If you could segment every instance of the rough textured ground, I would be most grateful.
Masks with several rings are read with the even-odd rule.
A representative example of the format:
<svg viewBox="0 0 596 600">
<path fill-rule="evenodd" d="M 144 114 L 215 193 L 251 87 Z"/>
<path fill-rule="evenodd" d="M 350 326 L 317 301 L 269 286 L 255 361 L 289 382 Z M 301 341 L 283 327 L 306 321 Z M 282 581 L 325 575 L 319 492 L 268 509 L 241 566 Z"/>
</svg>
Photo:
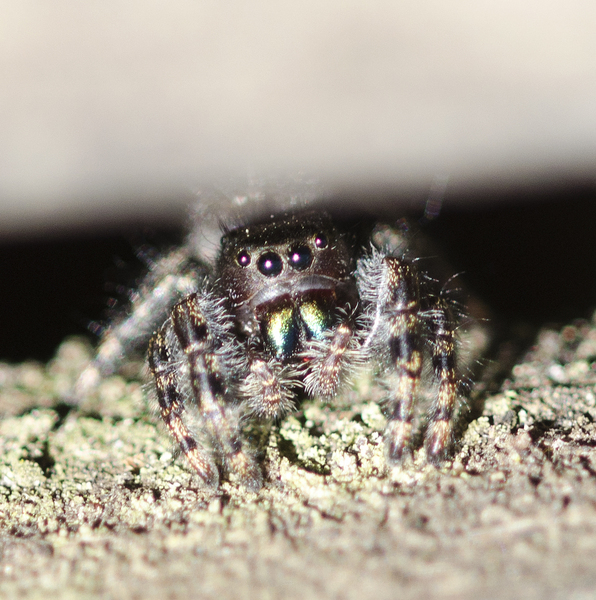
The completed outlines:
<svg viewBox="0 0 596 600">
<path fill-rule="evenodd" d="M 267 449 L 268 485 L 258 494 L 245 493 L 225 483 L 218 495 L 205 495 L 143 401 L 142 384 L 116 377 L 103 382 L 96 395 L 74 410 L 59 401 L 88 357 L 89 348 L 77 340 L 65 341 L 50 365 L 0 365 L 0 533 L 0 595 L 5 597 L 227 598 L 522 598 L 587 598 L 595 595 L 596 579 L 596 324 L 580 321 L 559 331 L 542 330 L 529 354 L 515 367 L 499 392 L 487 397 L 482 415 L 469 424 L 453 460 L 439 470 L 426 465 L 420 452 L 408 465 L 386 471 L 380 440 L 384 419 L 374 402 L 379 391 L 364 377 L 332 407 L 310 403 L 272 432 Z"/>
</svg>

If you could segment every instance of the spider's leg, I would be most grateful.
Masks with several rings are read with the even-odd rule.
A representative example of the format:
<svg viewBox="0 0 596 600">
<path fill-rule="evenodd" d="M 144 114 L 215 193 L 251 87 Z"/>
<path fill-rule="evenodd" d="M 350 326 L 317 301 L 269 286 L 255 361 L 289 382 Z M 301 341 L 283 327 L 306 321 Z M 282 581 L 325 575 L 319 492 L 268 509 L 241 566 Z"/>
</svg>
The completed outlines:
<svg viewBox="0 0 596 600">
<path fill-rule="evenodd" d="M 192 294 L 176 305 L 173 310 L 171 320 L 173 330 L 180 343 L 188 364 L 191 389 L 206 430 L 223 462 L 225 469 L 232 475 L 239 477 L 246 487 L 257 490 L 262 485 L 262 475 L 256 463 L 243 447 L 238 422 L 232 407 L 226 405 L 225 391 L 226 385 L 223 374 L 218 367 L 219 361 L 215 352 L 217 341 L 210 325 L 203 311 L 197 294 Z"/>
<path fill-rule="evenodd" d="M 420 296 L 418 275 L 411 264 L 395 257 L 384 257 L 383 262 L 383 274 L 377 309 L 381 322 L 380 335 L 383 344 L 388 350 L 388 357 L 391 364 L 391 371 L 386 379 L 390 388 L 390 396 L 386 406 L 388 421 L 385 433 L 385 439 L 389 459 L 395 461 L 402 459 L 409 450 L 412 435 L 414 410 L 422 369 L 420 306 Z"/>
<path fill-rule="evenodd" d="M 206 274 L 205 268 L 199 268 L 198 264 L 190 260 L 189 253 L 185 249 L 175 251 L 163 257 L 154 264 L 137 291 L 132 297 L 129 316 L 113 324 L 103 332 L 95 357 L 82 373 L 75 387 L 73 402 L 77 402 L 98 385 L 102 377 L 110 375 L 117 370 L 125 355 L 131 350 L 139 346 L 148 339 L 151 334 L 166 318 L 168 313 L 179 298 L 196 290 L 201 273 Z"/>
<path fill-rule="evenodd" d="M 219 479 L 218 470 L 209 452 L 200 446 L 191 434 L 182 418 L 185 411 L 183 401 L 178 384 L 176 364 L 172 362 L 172 357 L 164 332 L 160 331 L 151 338 L 148 351 L 148 362 L 154 378 L 161 416 L 166 426 L 177 442 L 191 465 L 207 485 L 211 487 L 217 486 Z"/>
<path fill-rule="evenodd" d="M 425 442 L 427 456 L 432 460 L 438 460 L 444 456 L 452 441 L 454 422 L 454 415 L 458 400 L 458 379 L 456 367 L 455 336 L 455 328 L 449 305 L 443 298 L 439 297 L 433 309 L 428 312 L 429 325 L 431 334 L 429 340 L 432 353 L 432 362 L 435 375 L 438 381 L 438 391 L 431 407 Z"/>
</svg>

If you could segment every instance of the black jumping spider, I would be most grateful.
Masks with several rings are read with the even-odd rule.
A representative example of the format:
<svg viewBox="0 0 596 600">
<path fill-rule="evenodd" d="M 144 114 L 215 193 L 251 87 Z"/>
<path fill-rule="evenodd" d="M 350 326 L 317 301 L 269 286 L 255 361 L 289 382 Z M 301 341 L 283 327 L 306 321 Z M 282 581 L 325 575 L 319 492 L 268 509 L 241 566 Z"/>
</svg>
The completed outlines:
<svg viewBox="0 0 596 600">
<path fill-rule="evenodd" d="M 425 355 L 430 356 L 437 389 L 431 404 L 425 436 L 426 457 L 434 463 L 444 457 L 452 441 L 459 386 L 455 352 L 455 323 L 448 302 L 399 250 L 388 248 L 364 249 L 324 213 L 310 212 L 273 217 L 266 221 L 226 231 L 221 239 L 221 248 L 211 266 L 199 260 L 186 248 L 161 260 L 153 275 L 153 287 L 129 318 L 107 332 L 99 351 L 95 367 L 109 372 L 117 356 L 134 337 L 155 326 L 155 306 L 162 310 L 183 294 L 149 344 L 148 363 L 154 379 L 161 418 L 206 486 L 217 486 L 221 475 L 237 479 L 249 489 L 259 489 L 263 475 L 247 440 L 242 438 L 241 425 L 245 418 L 273 420 L 293 411 L 298 394 L 331 399 L 342 382 L 357 366 L 373 361 L 389 392 L 383 407 L 388 418 L 385 434 L 387 460 L 396 462 L 409 452 L 413 430 L 413 417 Z M 193 432 L 187 423 L 188 410 L 193 413 L 198 424 Z"/>
</svg>

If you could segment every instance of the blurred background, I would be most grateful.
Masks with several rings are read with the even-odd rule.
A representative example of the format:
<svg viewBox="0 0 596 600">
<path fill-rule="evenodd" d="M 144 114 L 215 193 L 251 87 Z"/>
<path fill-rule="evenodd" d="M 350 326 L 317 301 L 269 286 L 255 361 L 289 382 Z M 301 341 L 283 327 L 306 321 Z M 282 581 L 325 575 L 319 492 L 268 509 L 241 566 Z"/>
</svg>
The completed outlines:
<svg viewBox="0 0 596 600">
<path fill-rule="evenodd" d="M 364 211 L 394 222 L 406 213 L 438 241 L 458 271 L 499 316 L 536 324 L 564 322 L 591 315 L 596 299 L 596 4 L 586 1 L 418 2 L 231 2 L 69 1 L 0 0 L 0 264 L 2 332 L 0 339 L 0 360 L 48 359 L 65 335 L 87 332 L 89 323 L 105 318 L 110 298 L 122 300 L 144 268 L 137 251 L 170 246 L 183 238 L 188 209 L 221 182 L 261 174 L 279 179 L 300 177 L 317 183 L 323 205 L 332 210 Z M 224 193 L 217 207 L 223 216 L 232 208 L 233 197 Z"/>
</svg>

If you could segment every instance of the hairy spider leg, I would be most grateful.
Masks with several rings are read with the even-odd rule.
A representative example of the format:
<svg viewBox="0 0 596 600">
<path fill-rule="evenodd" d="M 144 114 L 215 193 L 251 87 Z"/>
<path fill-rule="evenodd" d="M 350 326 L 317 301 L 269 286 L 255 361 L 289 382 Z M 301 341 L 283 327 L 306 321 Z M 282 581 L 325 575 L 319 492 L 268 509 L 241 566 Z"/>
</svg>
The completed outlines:
<svg viewBox="0 0 596 600">
<path fill-rule="evenodd" d="M 131 298 L 131 310 L 129 315 L 120 321 L 112 324 L 102 332 L 101 340 L 94 359 L 84 370 L 76 384 L 74 392 L 74 402 L 78 401 L 99 385 L 101 378 L 112 374 L 119 368 L 126 354 L 147 340 L 156 327 L 163 322 L 171 308 L 179 298 L 196 290 L 201 268 L 191 260 L 186 250 L 177 250 L 166 255 L 153 264 L 149 273 L 137 292 Z"/>
<path fill-rule="evenodd" d="M 394 371 L 388 378 L 391 388 L 391 395 L 387 403 L 388 422 L 385 433 L 385 438 L 388 456 L 392 461 L 398 461 L 408 453 L 412 436 L 414 408 L 422 371 L 420 296 L 417 274 L 411 264 L 394 257 L 385 257 L 384 262 L 385 267 L 384 288 L 379 292 L 382 304 L 382 313 L 387 321 L 388 337 L 387 342 L 390 358 Z"/>
<path fill-rule="evenodd" d="M 148 362 L 154 378 L 161 416 L 166 426 L 176 440 L 191 465 L 205 483 L 210 487 L 216 487 L 219 482 L 219 474 L 216 466 L 209 452 L 199 446 L 194 438 L 190 433 L 182 418 L 185 411 L 178 385 L 176 373 L 176 365 L 172 363 L 172 358 L 170 354 L 163 330 L 155 334 L 150 341 L 148 351 Z"/>
<path fill-rule="evenodd" d="M 192 294 L 173 307 L 171 320 L 173 329 L 179 341 L 188 362 L 191 388 L 200 414 L 216 449 L 221 456 L 225 468 L 230 475 L 239 477 L 248 489 L 259 489 L 262 484 L 262 475 L 255 461 L 243 448 L 237 421 L 225 406 L 223 375 L 218 371 L 217 364 L 213 351 L 215 345 L 208 322 L 200 308 L 197 294 Z"/>
<path fill-rule="evenodd" d="M 444 457 L 452 442 L 455 410 L 457 405 L 458 380 L 456 366 L 455 329 L 448 303 L 444 299 L 439 297 L 434 308 L 429 311 L 429 324 L 432 334 L 429 341 L 431 346 L 433 370 L 438 381 L 438 390 L 430 410 L 429 421 L 425 437 L 425 447 L 430 460 L 438 461 Z"/>
</svg>

